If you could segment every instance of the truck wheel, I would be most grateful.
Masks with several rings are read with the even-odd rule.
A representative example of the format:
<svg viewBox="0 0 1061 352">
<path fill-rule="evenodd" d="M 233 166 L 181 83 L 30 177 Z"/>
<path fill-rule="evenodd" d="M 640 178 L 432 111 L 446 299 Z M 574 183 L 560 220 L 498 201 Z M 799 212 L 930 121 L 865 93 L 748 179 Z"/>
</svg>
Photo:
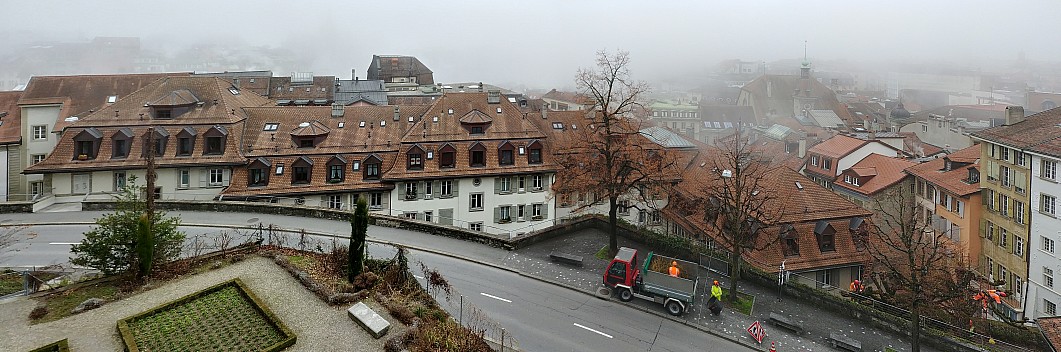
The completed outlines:
<svg viewBox="0 0 1061 352">
<path fill-rule="evenodd" d="M 633 297 L 633 295 L 630 289 L 621 289 L 619 292 L 619 297 L 621 301 L 626 302 L 631 301 Z"/>
<path fill-rule="evenodd" d="M 676 301 L 671 301 L 667 303 L 666 303 L 665 307 L 670 314 L 674 316 L 680 316 L 683 312 L 681 305 Z"/>
</svg>

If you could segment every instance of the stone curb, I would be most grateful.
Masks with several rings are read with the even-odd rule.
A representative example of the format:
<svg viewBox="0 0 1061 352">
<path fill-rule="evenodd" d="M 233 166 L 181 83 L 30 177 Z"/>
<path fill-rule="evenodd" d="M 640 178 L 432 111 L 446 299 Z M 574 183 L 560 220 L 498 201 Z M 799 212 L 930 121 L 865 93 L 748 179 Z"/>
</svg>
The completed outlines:
<svg viewBox="0 0 1061 352">
<path fill-rule="evenodd" d="M 494 263 L 444 251 L 399 243 L 370 237 L 366 241 L 383 244 L 396 245 L 416 250 L 454 258 L 514 273 L 524 277 L 539 281 L 581 293 L 588 294 L 599 299 L 605 299 L 594 292 L 585 290 L 565 283 L 524 273 L 520 270 L 514 269 Z M 758 351 L 763 347 L 754 345 L 728 335 L 724 335 L 692 323 L 675 318 L 658 311 L 635 305 L 616 301 L 617 303 L 672 321 L 727 340 Z M 0 224 L 0 227 L 11 226 L 71 225 L 92 225 L 96 222 L 49 222 L 45 223 L 32 223 Z M 229 225 L 186 223 L 182 223 L 181 226 L 195 227 L 228 228 L 259 229 L 255 226 L 239 225 Z M 322 232 L 308 230 L 304 233 L 318 236 L 338 238 L 349 238 L 338 235 Z M 298 232 L 293 230 L 283 229 L 283 231 Z"/>
</svg>

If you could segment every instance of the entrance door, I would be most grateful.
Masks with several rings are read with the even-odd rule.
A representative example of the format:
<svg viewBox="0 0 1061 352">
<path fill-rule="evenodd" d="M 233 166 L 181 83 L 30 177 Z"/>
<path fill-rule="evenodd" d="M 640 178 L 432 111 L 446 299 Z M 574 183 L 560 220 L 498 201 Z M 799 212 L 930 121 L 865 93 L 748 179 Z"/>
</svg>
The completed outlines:
<svg viewBox="0 0 1061 352">
<path fill-rule="evenodd" d="M 88 194 L 91 190 L 90 186 L 91 184 L 91 174 L 74 174 L 72 180 L 72 194 Z"/>
</svg>

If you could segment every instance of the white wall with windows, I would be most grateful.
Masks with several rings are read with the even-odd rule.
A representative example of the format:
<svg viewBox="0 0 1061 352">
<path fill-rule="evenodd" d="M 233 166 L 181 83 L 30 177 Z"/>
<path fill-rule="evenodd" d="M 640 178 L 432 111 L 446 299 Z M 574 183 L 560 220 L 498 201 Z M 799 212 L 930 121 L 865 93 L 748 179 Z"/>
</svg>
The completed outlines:
<svg viewBox="0 0 1061 352">
<path fill-rule="evenodd" d="M 1030 319 L 1057 315 L 1057 305 L 1061 303 L 1061 278 L 1055 275 L 1061 275 L 1061 253 L 1057 243 L 1061 241 L 1061 213 L 1057 208 L 1057 198 L 1061 196 L 1061 186 L 1057 171 L 1058 164 L 1061 164 L 1061 159 L 1032 153 L 1030 190 L 1032 194 L 1031 205 L 1031 230 L 1029 242 L 1026 246 L 1029 260 L 1026 316 Z"/>
<path fill-rule="evenodd" d="M 20 150 L 22 154 L 22 165 L 10 165 L 19 173 L 34 162 L 34 156 L 41 158 L 52 152 L 57 143 L 59 138 L 51 132 L 59 116 L 61 109 L 61 104 L 51 104 L 47 105 L 21 106 L 21 134 L 23 141 Z M 30 193 L 28 182 L 43 182 L 43 175 L 25 175 L 26 184 L 16 185 L 14 189 L 23 193 Z"/>
<path fill-rule="evenodd" d="M 550 195 L 551 173 L 531 173 L 517 175 L 447 178 L 424 180 L 396 181 L 394 191 L 390 193 L 390 215 L 425 221 L 495 234 L 506 234 L 513 236 L 554 225 L 554 200 Z"/>
<path fill-rule="evenodd" d="M 156 189 L 160 192 L 160 199 L 189 200 L 212 200 L 228 185 L 231 179 L 231 167 L 218 166 L 216 167 L 170 168 L 162 168 L 157 171 Z M 137 184 L 142 186 L 146 185 L 145 170 L 121 170 L 95 171 L 80 173 L 62 173 L 50 174 L 52 189 L 49 191 L 59 197 L 98 194 L 115 193 L 128 182 L 131 176 L 135 175 Z"/>
<path fill-rule="evenodd" d="M 644 227 L 662 233 L 667 233 L 670 226 L 663 217 L 661 211 L 668 204 L 665 194 L 654 198 L 642 199 L 635 191 L 620 199 L 617 218 L 639 227 Z M 586 214 L 599 214 L 607 216 L 609 212 L 609 201 L 603 198 L 596 204 L 592 204 L 596 201 L 594 193 L 580 193 L 568 195 L 556 195 L 556 216 L 560 219 L 580 216 Z"/>
</svg>

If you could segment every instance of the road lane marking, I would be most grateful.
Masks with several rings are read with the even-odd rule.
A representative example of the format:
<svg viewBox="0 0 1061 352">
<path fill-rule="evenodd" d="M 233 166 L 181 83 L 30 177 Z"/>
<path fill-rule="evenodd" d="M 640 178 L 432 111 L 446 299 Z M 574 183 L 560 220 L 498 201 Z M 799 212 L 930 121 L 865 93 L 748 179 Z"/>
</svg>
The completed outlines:
<svg viewBox="0 0 1061 352">
<path fill-rule="evenodd" d="M 484 296 L 503 301 L 507 303 L 511 303 L 512 301 L 507 299 L 481 292 L 480 294 Z"/>
<path fill-rule="evenodd" d="M 594 329 L 585 326 L 578 323 L 574 323 L 574 326 L 576 326 L 590 331 L 599 334 L 608 338 L 613 338 L 613 336 Z"/>
<path fill-rule="evenodd" d="M 79 242 L 50 242 L 49 245 L 74 245 L 79 244 Z"/>
</svg>

